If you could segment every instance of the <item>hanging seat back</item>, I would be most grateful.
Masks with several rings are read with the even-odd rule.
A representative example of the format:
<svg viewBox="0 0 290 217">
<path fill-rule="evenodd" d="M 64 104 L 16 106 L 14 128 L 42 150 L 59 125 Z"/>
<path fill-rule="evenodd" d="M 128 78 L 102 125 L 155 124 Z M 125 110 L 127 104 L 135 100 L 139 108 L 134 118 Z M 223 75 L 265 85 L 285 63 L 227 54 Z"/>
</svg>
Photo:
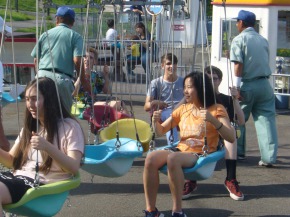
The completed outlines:
<svg viewBox="0 0 290 217">
<path fill-rule="evenodd" d="M 194 166 L 189 168 L 183 168 L 184 176 L 186 180 L 204 180 L 210 178 L 214 172 L 217 161 L 225 157 L 225 152 L 224 148 L 219 148 L 216 152 L 210 153 L 206 156 L 203 156 L 199 157 L 199 158 Z M 159 169 L 161 173 L 168 175 L 167 174 L 167 165 L 165 165 Z M 157 150 L 164 149 L 169 147 L 173 147 L 177 146 L 178 142 L 172 146 L 168 146 L 160 148 Z"/>
<path fill-rule="evenodd" d="M 91 107 L 85 109 L 83 113 L 83 118 L 91 122 L 91 132 L 95 134 L 97 134 L 98 130 L 103 127 L 105 127 L 109 124 L 117 120 L 125 118 L 129 118 L 131 117 L 127 114 L 117 111 L 113 108 L 107 105 L 94 105 L 94 111 L 93 109 L 94 115 L 94 119 L 91 119 Z"/>
<path fill-rule="evenodd" d="M 2 107 L 6 106 L 7 104 L 16 102 L 16 100 L 8 93 L 10 92 L 2 92 Z"/>
<path fill-rule="evenodd" d="M 139 138 L 140 143 L 141 142 L 143 149 L 144 152 L 147 152 L 149 148 L 149 143 L 152 137 L 152 132 L 149 124 L 143 120 L 135 119 L 129 118 L 131 119 L 126 118 L 128 119 L 123 119 L 116 121 L 112 123 L 103 130 L 100 133 L 100 138 L 102 141 L 106 141 L 115 138 L 117 130 L 118 130 L 120 139 L 121 138 L 130 138 L 136 140 L 136 133 L 138 134 Z M 135 128 L 135 124 L 136 122 L 136 126 L 137 132 L 136 132 Z"/>
<path fill-rule="evenodd" d="M 48 216 L 53 216 L 57 214 L 61 209 L 68 195 L 70 190 L 78 187 L 81 182 L 79 173 L 75 176 L 70 179 L 44 185 L 40 186 L 37 188 L 32 188 L 27 191 L 21 199 L 21 200 L 16 203 L 12 204 L 4 205 L 3 207 L 5 211 L 15 214 L 23 216 L 35 217 Z"/>
<path fill-rule="evenodd" d="M 133 162 L 136 157 L 142 157 L 143 149 L 140 143 L 135 140 L 128 138 L 120 138 L 118 144 L 120 145 L 119 149 L 116 149 L 116 145 L 117 139 L 112 139 L 105 142 L 99 145 L 85 145 L 85 154 L 84 163 L 82 169 L 92 174 L 101 176 L 106 177 L 119 177 L 125 174 L 129 171 L 132 166 Z"/>
</svg>

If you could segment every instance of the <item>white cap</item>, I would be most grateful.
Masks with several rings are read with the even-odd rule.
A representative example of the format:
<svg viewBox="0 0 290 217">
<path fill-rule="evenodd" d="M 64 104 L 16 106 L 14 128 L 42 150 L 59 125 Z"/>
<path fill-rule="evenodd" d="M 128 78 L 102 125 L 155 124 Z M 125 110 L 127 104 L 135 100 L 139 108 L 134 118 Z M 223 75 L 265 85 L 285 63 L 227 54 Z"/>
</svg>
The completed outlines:
<svg viewBox="0 0 290 217">
<path fill-rule="evenodd" d="M 3 28 L 4 22 L 3 18 L 0 16 L 0 32 L 2 32 Z M 8 32 L 8 33 L 12 33 L 12 28 L 6 25 L 4 26 L 4 30 Z"/>
</svg>

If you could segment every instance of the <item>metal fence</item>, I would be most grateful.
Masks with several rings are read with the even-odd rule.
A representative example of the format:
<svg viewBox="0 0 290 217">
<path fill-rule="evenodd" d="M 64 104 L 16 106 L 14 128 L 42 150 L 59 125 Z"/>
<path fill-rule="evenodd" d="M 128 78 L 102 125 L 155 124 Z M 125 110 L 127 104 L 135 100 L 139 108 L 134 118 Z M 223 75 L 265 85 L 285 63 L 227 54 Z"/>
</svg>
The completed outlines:
<svg viewBox="0 0 290 217">
<path fill-rule="evenodd" d="M 156 78 L 161 73 L 161 56 L 166 53 L 172 53 L 176 55 L 179 61 L 179 68 L 182 67 L 182 41 L 155 41 L 151 42 L 147 40 L 122 40 L 110 41 L 105 40 L 93 46 L 98 47 L 98 67 L 105 65 L 110 66 L 112 86 L 112 94 L 120 94 L 145 95 L 148 87 L 152 79 Z M 139 44 L 141 47 L 141 43 L 146 43 L 149 48 L 146 53 L 140 53 L 140 57 L 132 61 L 129 57 L 132 57 L 132 50 L 129 48 L 134 44 Z M 146 65 L 142 64 L 143 57 L 147 60 Z M 132 68 L 133 74 L 130 74 L 131 70 Z M 184 71 L 180 74 L 184 75 Z"/>
<path fill-rule="evenodd" d="M 99 33 L 101 38 L 104 38 L 107 30 L 108 30 L 107 23 L 107 19 L 114 19 L 116 23 L 115 29 L 116 29 L 119 35 L 124 34 L 135 34 L 135 24 L 140 21 L 138 17 L 135 12 L 130 11 L 124 12 L 119 12 L 119 11 L 115 14 L 111 12 L 106 12 L 102 13 L 102 17 L 100 19 L 100 11 L 95 9 L 89 12 L 87 18 L 86 13 L 76 13 L 76 17 L 75 22 L 72 28 L 80 34 L 84 36 L 84 29 L 87 25 L 87 33 L 88 33 L 86 38 L 89 40 L 95 40 L 98 36 L 97 34 Z M 151 26 L 149 17 L 145 18 L 143 14 L 142 19 L 143 23 L 147 23 L 148 20 L 148 26 L 147 24 L 148 30 Z"/>
</svg>

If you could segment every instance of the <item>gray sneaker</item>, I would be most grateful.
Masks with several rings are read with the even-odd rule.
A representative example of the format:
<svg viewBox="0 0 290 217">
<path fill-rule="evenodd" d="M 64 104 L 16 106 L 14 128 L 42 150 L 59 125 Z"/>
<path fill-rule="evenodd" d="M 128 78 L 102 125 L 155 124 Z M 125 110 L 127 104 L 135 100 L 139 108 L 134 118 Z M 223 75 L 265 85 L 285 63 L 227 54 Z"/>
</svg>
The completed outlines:
<svg viewBox="0 0 290 217">
<path fill-rule="evenodd" d="M 238 155 L 237 158 L 237 160 L 241 161 L 246 159 L 245 155 Z"/>
</svg>

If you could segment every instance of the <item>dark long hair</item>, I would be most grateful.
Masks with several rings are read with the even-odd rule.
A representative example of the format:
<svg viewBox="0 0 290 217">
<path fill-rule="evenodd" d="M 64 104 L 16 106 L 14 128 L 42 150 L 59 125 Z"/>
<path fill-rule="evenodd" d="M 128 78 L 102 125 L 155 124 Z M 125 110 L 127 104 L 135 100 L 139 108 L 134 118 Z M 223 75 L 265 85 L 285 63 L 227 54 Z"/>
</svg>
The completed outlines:
<svg viewBox="0 0 290 217">
<path fill-rule="evenodd" d="M 44 126 L 42 126 L 47 135 L 46 138 L 47 141 L 53 144 L 54 137 L 56 136 L 58 144 L 58 148 L 60 149 L 58 130 L 58 125 L 61 118 L 61 113 L 59 104 L 57 94 L 55 83 L 52 79 L 44 77 L 38 79 L 38 90 L 43 96 L 44 101 L 43 102 Z M 21 169 L 23 165 L 27 162 L 29 150 L 30 150 L 30 140 L 32 135 L 32 131 L 37 132 L 37 119 L 33 118 L 30 112 L 26 106 L 24 121 L 24 125 L 22 133 L 20 137 L 19 146 L 13 159 L 13 169 Z M 52 163 L 52 159 L 45 151 L 40 151 L 44 162 L 40 166 L 40 171 L 45 171 L 43 172 L 48 173 L 51 167 Z M 61 103 L 63 118 L 74 118 L 65 108 Z M 25 92 L 32 87 L 37 87 L 37 80 L 32 80 L 27 86 Z"/>
<path fill-rule="evenodd" d="M 205 107 L 207 108 L 215 104 L 215 100 L 213 87 L 209 78 L 206 74 L 204 77 L 202 72 L 192 72 L 188 74 L 187 74 L 184 79 L 183 82 L 183 87 L 185 84 L 185 80 L 188 78 L 190 78 L 192 82 L 192 83 L 195 88 L 197 92 L 197 96 L 199 101 L 201 105 L 204 105 L 204 93 L 203 89 L 204 85 L 203 85 L 205 82 Z M 203 83 L 203 76 L 204 78 L 205 79 Z"/>
<path fill-rule="evenodd" d="M 143 24 L 145 23 L 139 22 L 135 24 L 135 30 L 137 28 L 141 28 L 142 29 L 145 36 L 146 36 L 146 31 L 147 33 L 145 25 Z"/>
</svg>

